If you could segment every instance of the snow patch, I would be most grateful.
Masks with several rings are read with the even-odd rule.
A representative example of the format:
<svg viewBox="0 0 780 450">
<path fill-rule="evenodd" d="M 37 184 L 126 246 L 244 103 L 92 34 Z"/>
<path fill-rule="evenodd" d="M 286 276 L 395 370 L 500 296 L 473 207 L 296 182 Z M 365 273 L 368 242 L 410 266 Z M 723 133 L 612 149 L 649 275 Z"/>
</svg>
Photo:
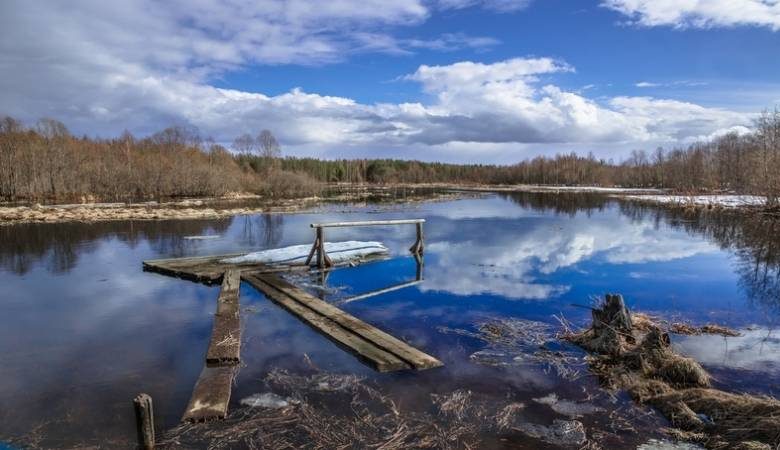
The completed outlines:
<svg viewBox="0 0 780 450">
<path fill-rule="evenodd" d="M 269 264 L 300 264 L 304 263 L 311 249 L 311 245 L 295 245 L 282 248 L 265 250 L 251 253 L 241 256 L 224 259 L 220 262 L 231 264 L 264 263 Z M 370 241 L 345 241 L 343 242 L 326 242 L 324 246 L 327 254 L 334 263 L 346 262 L 351 260 L 358 259 L 372 255 L 389 254 L 389 249 L 380 242 Z"/>
<path fill-rule="evenodd" d="M 696 196 L 674 195 L 627 195 L 621 197 L 628 199 L 653 202 L 657 203 L 683 205 L 716 206 L 731 208 L 735 207 L 754 206 L 763 206 L 766 202 L 766 198 L 762 196 L 742 195 L 700 195 Z"/>
</svg>

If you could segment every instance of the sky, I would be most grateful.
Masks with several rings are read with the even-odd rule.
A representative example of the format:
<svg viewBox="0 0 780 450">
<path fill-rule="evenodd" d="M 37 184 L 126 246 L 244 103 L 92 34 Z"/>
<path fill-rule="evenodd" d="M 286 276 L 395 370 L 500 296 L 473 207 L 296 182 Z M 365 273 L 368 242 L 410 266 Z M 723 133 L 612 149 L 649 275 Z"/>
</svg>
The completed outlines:
<svg viewBox="0 0 780 450">
<path fill-rule="evenodd" d="M 325 158 L 386 157 L 432 161 L 508 164 L 539 155 L 574 152 L 619 161 L 635 149 L 683 146 L 732 132 L 747 133 L 760 111 L 780 104 L 780 0 L 257 0 L 125 0 L 117 3 L 100 0 L 3 0 L 0 4 L 0 116 L 9 115 L 31 125 L 44 116 L 62 121 L 73 134 L 110 139 L 126 130 L 143 137 L 172 125 L 196 126 L 201 135 L 227 145 L 238 135 L 270 129 L 281 143 L 284 154 Z"/>
</svg>

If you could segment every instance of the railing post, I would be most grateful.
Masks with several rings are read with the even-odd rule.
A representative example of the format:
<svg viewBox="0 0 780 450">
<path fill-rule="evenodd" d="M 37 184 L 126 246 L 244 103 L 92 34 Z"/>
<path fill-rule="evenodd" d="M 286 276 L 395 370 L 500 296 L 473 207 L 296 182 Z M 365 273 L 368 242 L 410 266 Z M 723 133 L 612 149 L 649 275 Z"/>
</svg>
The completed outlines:
<svg viewBox="0 0 780 450">
<path fill-rule="evenodd" d="M 416 255 L 422 255 L 424 250 L 424 246 L 423 241 L 424 237 L 423 230 L 423 223 L 419 221 L 416 225 L 416 240 L 412 247 L 410 248 L 410 252 Z"/>
<path fill-rule="evenodd" d="M 317 252 L 317 264 L 318 268 L 322 269 L 326 263 L 324 258 L 325 254 L 324 248 L 323 227 L 317 227 L 316 232 L 316 238 L 318 243 Z"/>
<path fill-rule="evenodd" d="M 155 436 L 153 412 L 152 398 L 144 393 L 140 393 L 133 401 L 135 408 L 136 419 L 139 447 L 144 450 L 153 450 L 155 446 Z"/>
</svg>

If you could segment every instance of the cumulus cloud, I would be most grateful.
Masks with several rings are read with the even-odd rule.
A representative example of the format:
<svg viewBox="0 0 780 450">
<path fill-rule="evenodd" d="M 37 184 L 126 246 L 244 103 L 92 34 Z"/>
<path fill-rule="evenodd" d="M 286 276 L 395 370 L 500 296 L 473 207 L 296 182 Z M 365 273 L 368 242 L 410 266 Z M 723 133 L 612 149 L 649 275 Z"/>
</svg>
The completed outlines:
<svg viewBox="0 0 780 450">
<path fill-rule="evenodd" d="M 757 26 L 766 27 L 776 31 L 780 29 L 780 1 L 775 0 L 623 0 L 603 0 L 602 5 L 626 15 L 632 23 L 643 26 L 671 26 L 679 28 L 693 27 L 700 28 L 745 26 Z"/>
<path fill-rule="evenodd" d="M 590 98 L 555 85 L 556 77 L 574 77 L 575 69 L 564 61 L 543 57 L 522 57 L 493 62 L 462 61 L 444 65 L 422 65 L 412 73 L 399 75 L 399 82 L 414 83 L 432 100 L 425 102 L 365 104 L 350 98 L 323 95 L 298 89 L 274 96 L 212 86 L 215 77 L 251 65 L 254 71 L 273 64 L 322 64 L 337 61 L 356 52 L 404 53 L 418 49 L 480 48 L 496 44 L 493 39 L 455 33 L 428 40 L 395 37 L 387 28 L 420 24 L 432 14 L 429 7 L 417 0 L 404 0 L 388 4 L 374 0 L 316 3 L 304 0 L 256 2 L 234 0 L 220 3 L 210 1 L 157 3 L 150 0 L 131 0 L 113 6 L 94 0 L 80 0 L 66 5 L 59 2 L 3 2 L 0 26 L 11 39 L 0 39 L 0 112 L 29 121 L 45 116 L 61 119 L 76 133 L 115 135 L 127 129 L 141 136 L 178 123 L 193 125 L 220 142 L 229 142 L 240 133 L 257 131 L 258 127 L 271 128 L 289 151 L 329 157 L 328 149 L 358 156 L 414 150 L 415 157 L 426 159 L 420 150 L 437 151 L 442 159 L 454 151 L 460 160 L 473 160 L 491 151 L 521 151 L 523 145 L 555 144 L 613 146 L 656 145 L 683 142 L 751 124 L 748 115 L 676 101 L 646 97 Z"/>
</svg>

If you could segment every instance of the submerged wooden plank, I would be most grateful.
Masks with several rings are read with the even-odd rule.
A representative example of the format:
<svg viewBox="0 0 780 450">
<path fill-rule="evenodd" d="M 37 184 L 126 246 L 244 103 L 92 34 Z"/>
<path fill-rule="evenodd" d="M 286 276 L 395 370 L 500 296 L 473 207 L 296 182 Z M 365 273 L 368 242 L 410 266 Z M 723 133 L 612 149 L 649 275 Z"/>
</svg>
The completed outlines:
<svg viewBox="0 0 780 450">
<path fill-rule="evenodd" d="M 420 370 L 442 366 L 440 361 L 425 353 L 332 305 L 311 295 L 281 278 L 269 274 L 265 274 L 260 276 L 263 281 L 295 297 L 301 302 L 316 312 L 330 319 L 366 340 L 401 359 L 415 369 Z"/>
<path fill-rule="evenodd" d="M 336 323 L 309 308 L 280 290 L 265 282 L 260 277 L 264 275 L 242 275 L 243 279 L 262 292 L 270 299 L 286 309 L 327 337 L 350 351 L 377 370 L 383 372 L 407 369 L 411 368 L 408 364 L 394 355 L 340 326 Z"/>
<path fill-rule="evenodd" d="M 241 329 L 240 324 L 239 299 L 240 271 L 236 269 L 228 269 L 224 274 L 221 289 L 217 303 L 217 309 L 214 319 L 211 338 L 206 356 L 206 363 L 210 365 L 234 365 L 240 362 Z"/>
<path fill-rule="evenodd" d="M 441 362 L 384 332 L 309 294 L 273 274 L 245 274 L 241 276 L 251 284 L 262 291 L 272 300 L 284 307 L 315 328 L 353 352 L 380 371 L 411 369 L 421 370 L 441 366 Z"/>
<path fill-rule="evenodd" d="M 236 368 L 228 366 L 222 367 L 204 367 L 196 383 L 190 400 L 182 418 L 182 422 L 203 422 L 226 418 L 230 399 L 233 380 Z"/>
</svg>

